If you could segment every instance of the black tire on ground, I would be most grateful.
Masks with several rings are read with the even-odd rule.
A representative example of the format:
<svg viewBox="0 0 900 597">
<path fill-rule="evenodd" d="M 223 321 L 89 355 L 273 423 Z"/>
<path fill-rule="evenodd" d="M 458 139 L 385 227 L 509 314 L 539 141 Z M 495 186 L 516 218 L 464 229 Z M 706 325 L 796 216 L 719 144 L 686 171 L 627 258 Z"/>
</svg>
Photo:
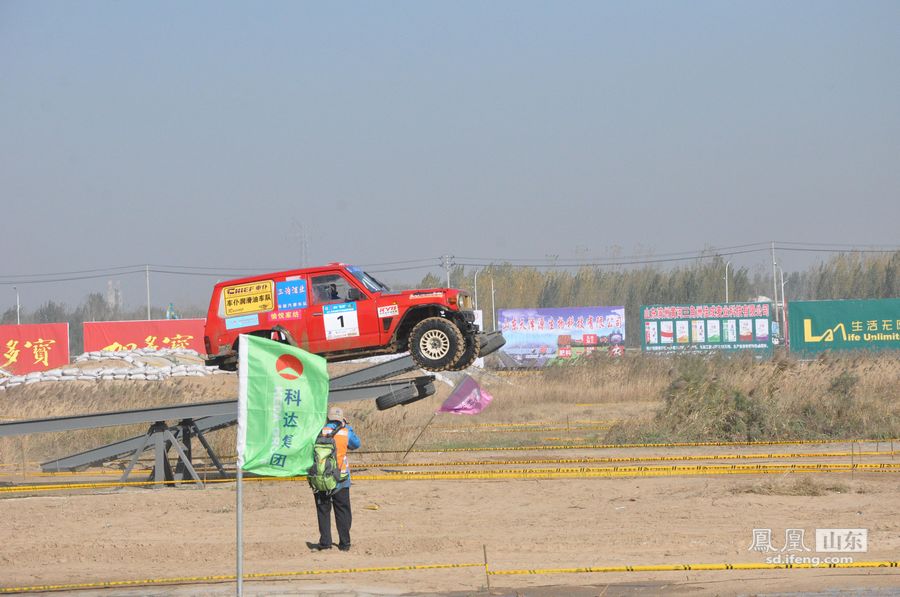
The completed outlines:
<svg viewBox="0 0 900 597">
<path fill-rule="evenodd" d="M 423 320 L 412 328 L 409 338 L 409 347 L 412 358 L 419 367 L 431 371 L 438 371 L 447 370 L 451 365 L 459 360 L 465 348 L 465 340 L 460 330 L 453 321 L 440 317 L 431 317 Z"/>
<path fill-rule="evenodd" d="M 459 371 L 464 370 L 470 367 L 478 357 L 480 353 L 480 342 L 477 335 L 473 334 L 466 338 L 465 339 L 465 348 L 459 359 L 447 369 L 451 371 Z"/>
</svg>

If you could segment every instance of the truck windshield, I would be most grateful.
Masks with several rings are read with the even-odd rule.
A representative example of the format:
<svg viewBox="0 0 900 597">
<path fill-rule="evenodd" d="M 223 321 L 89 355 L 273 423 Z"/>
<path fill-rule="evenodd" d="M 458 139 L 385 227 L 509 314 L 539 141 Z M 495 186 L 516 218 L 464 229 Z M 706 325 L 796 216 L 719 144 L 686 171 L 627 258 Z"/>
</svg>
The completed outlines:
<svg viewBox="0 0 900 597">
<path fill-rule="evenodd" d="M 388 291 L 389 288 L 372 276 L 354 266 L 348 266 L 348 271 L 371 292 L 381 292 Z"/>
</svg>

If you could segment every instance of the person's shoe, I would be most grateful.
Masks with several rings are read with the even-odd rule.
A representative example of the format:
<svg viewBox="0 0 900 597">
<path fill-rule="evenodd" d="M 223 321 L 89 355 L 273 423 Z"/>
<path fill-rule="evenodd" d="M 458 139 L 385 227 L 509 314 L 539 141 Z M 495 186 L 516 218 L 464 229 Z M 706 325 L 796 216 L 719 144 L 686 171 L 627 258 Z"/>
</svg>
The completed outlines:
<svg viewBox="0 0 900 597">
<path fill-rule="evenodd" d="M 319 544 L 319 543 L 306 542 L 307 547 L 312 551 L 319 551 L 331 549 L 332 546 L 330 545 Z"/>
<path fill-rule="evenodd" d="M 351 545 L 349 544 L 344 545 L 340 544 L 339 543 L 338 548 L 341 551 L 347 552 L 345 551 L 350 551 Z"/>
</svg>

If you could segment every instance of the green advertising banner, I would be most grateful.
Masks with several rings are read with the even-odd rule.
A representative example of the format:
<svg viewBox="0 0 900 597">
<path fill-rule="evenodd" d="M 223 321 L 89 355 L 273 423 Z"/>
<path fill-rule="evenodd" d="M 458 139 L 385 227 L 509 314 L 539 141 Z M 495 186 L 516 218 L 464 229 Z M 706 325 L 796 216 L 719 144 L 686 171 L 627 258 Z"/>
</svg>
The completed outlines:
<svg viewBox="0 0 900 597">
<path fill-rule="evenodd" d="M 854 300 L 794 301 L 788 302 L 788 311 L 790 350 L 802 353 L 816 353 L 832 350 L 882 350 L 887 349 L 900 350 L 900 297 L 890 299 Z"/>
<path fill-rule="evenodd" d="M 298 348 L 255 336 L 240 335 L 239 344 L 238 465 L 245 471 L 274 476 L 304 475 L 312 464 L 312 447 L 326 420 L 328 406 L 329 380 L 325 359 Z"/>
<path fill-rule="evenodd" d="M 696 305 L 659 305 L 641 306 L 642 349 L 646 352 L 696 352 L 750 350 L 761 352 L 771 352 L 773 348 L 771 333 L 771 305 L 767 303 L 719 303 Z"/>
</svg>

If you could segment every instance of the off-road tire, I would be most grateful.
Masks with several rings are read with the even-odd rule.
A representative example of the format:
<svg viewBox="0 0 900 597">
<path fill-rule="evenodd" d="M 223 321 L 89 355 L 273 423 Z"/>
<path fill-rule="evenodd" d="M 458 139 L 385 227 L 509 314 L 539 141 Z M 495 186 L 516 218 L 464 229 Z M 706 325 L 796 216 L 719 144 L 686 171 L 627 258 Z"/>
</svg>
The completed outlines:
<svg viewBox="0 0 900 597">
<path fill-rule="evenodd" d="M 447 369 L 451 371 L 461 371 L 470 367 L 480 355 L 480 342 L 477 335 L 473 334 L 466 338 L 465 339 L 465 348 L 459 359 Z"/>
<path fill-rule="evenodd" d="M 411 404 L 425 398 L 429 395 L 426 391 L 422 391 L 416 396 L 410 399 L 401 399 L 400 397 L 393 395 L 387 395 L 376 398 L 376 408 L 381 411 L 398 406 Z M 433 384 L 429 384 L 431 387 L 431 392 L 434 392 Z"/>
<path fill-rule="evenodd" d="M 419 367 L 431 371 L 439 371 L 446 370 L 460 359 L 465 349 L 465 340 L 462 333 L 454 322 L 448 319 L 440 317 L 429 317 L 416 324 L 412 329 L 409 336 L 409 345 L 410 353 L 414 361 Z"/>
</svg>

